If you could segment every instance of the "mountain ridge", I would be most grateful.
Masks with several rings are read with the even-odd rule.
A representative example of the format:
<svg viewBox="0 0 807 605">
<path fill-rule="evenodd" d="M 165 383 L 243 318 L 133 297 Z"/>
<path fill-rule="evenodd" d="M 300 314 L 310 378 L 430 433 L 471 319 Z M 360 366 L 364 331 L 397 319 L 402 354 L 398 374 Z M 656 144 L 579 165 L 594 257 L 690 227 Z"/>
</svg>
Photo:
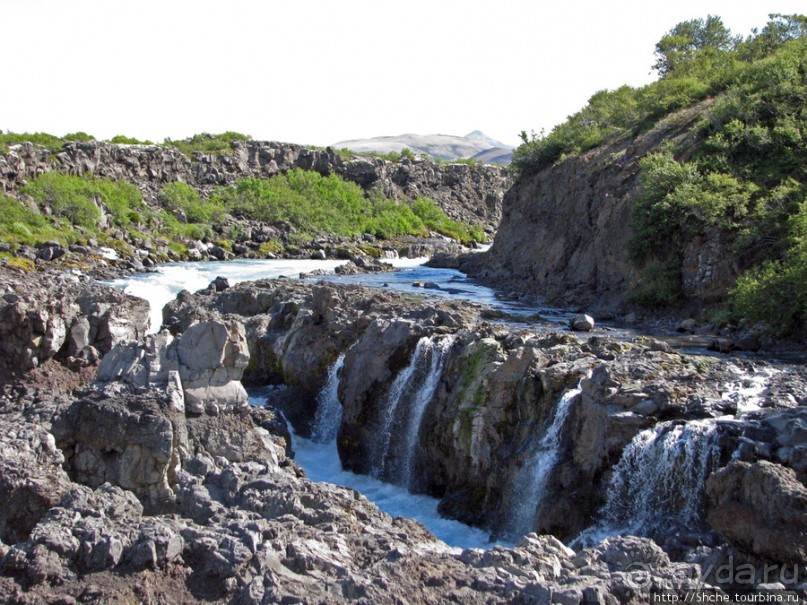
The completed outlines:
<svg viewBox="0 0 807 605">
<path fill-rule="evenodd" d="M 357 153 L 375 153 L 380 154 L 399 153 L 406 149 L 427 155 L 440 160 L 449 161 L 464 158 L 473 158 L 485 162 L 509 164 L 513 147 L 490 137 L 477 129 L 464 136 L 441 134 L 422 135 L 414 133 L 406 133 L 398 135 L 388 135 L 362 139 L 343 140 L 331 145 L 335 148 L 346 148 Z"/>
</svg>

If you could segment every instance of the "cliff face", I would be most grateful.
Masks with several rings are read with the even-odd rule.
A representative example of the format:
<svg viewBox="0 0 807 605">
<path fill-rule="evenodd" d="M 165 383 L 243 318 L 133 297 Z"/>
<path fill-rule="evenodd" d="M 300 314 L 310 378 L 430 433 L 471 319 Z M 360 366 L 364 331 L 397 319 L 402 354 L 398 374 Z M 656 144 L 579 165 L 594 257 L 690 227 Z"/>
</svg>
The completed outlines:
<svg viewBox="0 0 807 605">
<path fill-rule="evenodd" d="M 518 180 L 504 196 L 502 222 L 488 254 L 469 260 L 464 268 L 484 281 L 536 294 L 561 304 L 584 305 L 603 311 L 614 311 L 623 306 L 639 276 L 637 269 L 628 257 L 627 244 L 633 235 L 630 223 L 632 202 L 640 192 L 640 159 L 669 145 L 684 156 L 697 142 L 695 127 L 712 102 L 708 100 L 666 118 L 643 135 L 602 146 Z M 685 297 L 707 301 L 721 298 L 737 276 L 736 268 L 723 258 L 723 243 L 703 236 L 688 245 L 681 269 Z M 660 240 L 655 244 L 661 252 L 668 243 Z"/>
<path fill-rule="evenodd" d="M 148 201 L 153 201 L 161 185 L 166 182 L 180 180 L 207 193 L 214 186 L 233 184 L 237 179 L 247 177 L 269 177 L 297 168 L 316 171 L 324 175 L 335 173 L 367 189 L 380 188 L 386 196 L 411 199 L 421 195 L 434 199 L 450 217 L 494 229 L 500 220 L 502 196 L 511 182 L 504 168 L 494 166 L 455 164 L 439 164 L 425 160 L 394 163 L 372 157 L 358 157 L 347 162 L 331 150 L 313 150 L 298 145 L 270 142 L 237 142 L 231 154 L 223 155 L 197 154 L 192 160 L 175 149 L 163 146 L 116 145 L 98 142 L 69 143 L 60 153 L 52 154 L 46 148 L 25 143 L 14 147 L 5 155 L 0 154 L 0 188 L 2 192 L 12 193 L 25 181 L 46 172 L 54 171 L 79 175 L 86 174 L 136 183 Z"/>
</svg>

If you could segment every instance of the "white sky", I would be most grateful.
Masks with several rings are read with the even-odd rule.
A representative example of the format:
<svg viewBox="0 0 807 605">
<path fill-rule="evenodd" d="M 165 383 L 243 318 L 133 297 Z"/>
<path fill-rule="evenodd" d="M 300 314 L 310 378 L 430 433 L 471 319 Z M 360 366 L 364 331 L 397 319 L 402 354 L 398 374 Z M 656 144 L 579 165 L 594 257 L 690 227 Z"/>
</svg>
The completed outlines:
<svg viewBox="0 0 807 605">
<path fill-rule="evenodd" d="M 326 145 L 340 140 L 407 133 L 464 135 L 476 128 L 507 143 L 518 144 L 518 131 L 550 128 L 581 107 L 597 89 L 649 83 L 654 45 L 677 22 L 716 13 L 733 32 L 745 35 L 766 23 L 768 13 L 805 13 L 805 0 L 409 0 L 388 3 L 381 0 L 187 0 L 0 0 L 4 84 L 0 97 L 0 130 L 45 131 L 60 135 L 81 129 L 103 139 L 119 134 L 160 141 L 205 132 L 240 131 L 259 139 Z"/>
</svg>

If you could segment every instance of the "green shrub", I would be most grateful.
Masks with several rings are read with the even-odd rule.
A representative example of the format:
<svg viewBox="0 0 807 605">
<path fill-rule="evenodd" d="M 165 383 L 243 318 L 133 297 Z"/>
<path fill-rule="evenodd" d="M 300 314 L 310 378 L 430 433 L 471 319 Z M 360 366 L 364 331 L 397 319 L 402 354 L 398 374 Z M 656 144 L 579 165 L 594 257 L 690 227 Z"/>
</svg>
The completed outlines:
<svg viewBox="0 0 807 605">
<path fill-rule="evenodd" d="M 681 299 L 681 267 L 680 258 L 673 258 L 662 261 L 658 260 L 648 261 L 641 271 L 638 283 L 634 285 L 629 295 L 629 300 L 634 303 L 649 307 L 669 306 L 677 304 Z"/>
<path fill-rule="evenodd" d="M 174 141 L 170 139 L 165 139 L 164 144 L 175 148 L 188 157 L 192 157 L 196 153 L 220 155 L 231 153 L 233 149 L 232 144 L 236 141 L 248 141 L 252 138 L 248 135 L 230 131 L 217 134 L 202 133 L 184 140 Z"/>
<path fill-rule="evenodd" d="M 223 222 L 225 215 L 224 209 L 219 205 L 213 202 L 201 200 L 197 190 L 182 182 L 177 181 L 165 184 L 159 194 L 158 198 L 162 206 L 170 212 L 181 212 L 186 218 L 186 222 L 207 224 L 217 227 Z"/>
<path fill-rule="evenodd" d="M 139 218 L 139 212 L 147 210 L 137 187 L 128 183 L 51 172 L 43 174 L 21 188 L 21 192 L 31 196 L 41 208 L 49 206 L 56 216 L 65 218 L 71 225 L 96 230 L 101 214 L 98 204 L 102 204 L 109 212 L 114 224 L 123 227 L 128 227 L 134 218 Z"/>
<path fill-rule="evenodd" d="M 15 247 L 20 244 L 35 245 L 46 241 L 53 240 L 64 242 L 68 241 L 66 232 L 53 226 L 42 214 L 25 206 L 19 201 L 0 195 L 0 240 Z"/>
<path fill-rule="evenodd" d="M 135 138 L 122 135 L 116 135 L 108 141 L 113 144 L 132 145 L 154 145 L 151 141 L 148 140 L 142 141 Z"/>
<path fill-rule="evenodd" d="M 460 241 L 465 244 L 471 244 L 475 242 L 483 243 L 487 240 L 484 231 L 481 227 L 468 225 L 449 218 L 436 202 L 420 195 L 411 205 L 414 213 L 428 229 Z"/>
<path fill-rule="evenodd" d="M 803 130 L 793 122 L 804 118 L 801 109 L 806 101 L 803 90 L 803 80 L 807 18 L 799 15 L 787 16 L 771 15 L 771 20 L 762 33 L 742 42 L 725 29 L 717 16 L 678 24 L 657 46 L 659 60 L 655 66 L 662 76 L 659 80 L 637 89 L 624 86 L 613 91 L 601 91 L 593 95 L 586 106 L 548 133 L 521 133 L 522 145 L 514 151 L 512 169 L 517 176 L 525 176 L 547 167 L 568 155 L 581 153 L 605 142 L 646 131 L 667 114 L 712 95 L 726 93 L 744 104 L 746 99 L 759 110 L 753 120 L 758 121 L 767 112 L 773 116 L 797 115 L 794 119 L 780 119 L 770 140 L 781 141 L 785 147 L 802 141 Z M 795 165 L 804 157 L 790 156 L 785 161 Z M 756 156 L 762 164 L 767 161 L 765 154 Z"/>
</svg>

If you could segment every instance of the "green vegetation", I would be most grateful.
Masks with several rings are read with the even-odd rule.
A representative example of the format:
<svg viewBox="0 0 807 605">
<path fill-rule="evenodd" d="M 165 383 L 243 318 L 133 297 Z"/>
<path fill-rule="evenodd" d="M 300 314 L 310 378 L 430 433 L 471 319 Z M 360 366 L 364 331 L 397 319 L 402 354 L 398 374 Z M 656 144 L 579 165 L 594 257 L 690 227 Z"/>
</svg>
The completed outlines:
<svg viewBox="0 0 807 605">
<path fill-rule="evenodd" d="M 768 25 L 744 40 L 731 34 L 715 15 L 678 24 L 658 42 L 654 67 L 661 79 L 645 87 L 596 92 L 585 107 L 547 134 L 522 135 L 523 145 L 515 151 L 513 166 L 521 178 L 599 145 L 635 136 L 651 128 L 669 113 L 709 97 L 713 99 L 682 149 L 670 145 L 639 160 L 641 191 L 632 204 L 633 239 L 628 244 L 629 255 L 640 271 L 640 279 L 631 293 L 632 301 L 648 306 L 673 305 L 681 301 L 681 268 L 686 245 L 697 238 L 723 242 L 722 254 L 730 255 L 743 272 L 720 315 L 727 318 L 764 321 L 780 333 L 801 329 L 807 318 L 807 128 L 807 16 L 771 15 Z"/>
<path fill-rule="evenodd" d="M 413 161 L 417 158 L 415 154 L 410 148 L 404 148 L 399 152 L 391 152 L 384 154 L 373 152 L 367 153 L 368 156 L 375 157 L 392 162 L 400 162 L 404 160 Z"/>
<path fill-rule="evenodd" d="M 743 41 L 731 35 L 718 17 L 711 16 L 704 20 L 697 19 L 676 25 L 656 46 L 657 63 L 654 67 L 662 77 L 657 81 L 641 88 L 624 86 L 613 91 L 602 90 L 594 94 L 585 107 L 548 133 L 520 133 L 523 143 L 514 153 L 512 167 L 516 175 L 528 175 L 547 167 L 567 156 L 584 152 L 606 142 L 625 136 L 633 136 L 647 130 L 663 116 L 707 97 L 742 87 L 746 77 L 759 70 L 758 61 L 782 51 L 793 55 L 804 54 L 804 36 L 807 31 L 807 17 L 772 15 L 769 23 L 761 32 Z M 792 65 L 778 67 L 785 70 L 799 67 Z"/>
<path fill-rule="evenodd" d="M 217 227 L 221 224 L 225 216 L 224 209 L 216 203 L 201 200 L 197 190 L 182 182 L 177 181 L 166 184 L 160 191 L 158 199 L 165 210 L 183 217 L 181 222 L 192 223 L 202 223 Z"/>
<path fill-rule="evenodd" d="M 67 175 L 51 172 L 42 175 L 21 188 L 21 192 L 31 196 L 40 208 L 46 206 L 51 208 L 55 216 L 65 219 L 69 224 L 91 230 L 97 229 L 101 214 L 100 204 L 104 206 L 112 219 L 114 225 L 121 227 L 129 227 L 143 224 L 148 210 L 142 200 L 139 190 L 132 184 L 107 180 Z"/>
<path fill-rule="evenodd" d="M 222 155 L 231 153 L 233 149 L 233 143 L 236 141 L 249 141 L 253 139 L 248 135 L 229 131 L 221 134 L 211 134 L 205 133 L 199 134 L 187 139 L 176 141 L 166 138 L 164 142 L 166 146 L 173 147 L 190 158 L 196 153 Z"/>
<path fill-rule="evenodd" d="M 50 240 L 68 243 L 72 235 L 70 229 L 63 229 L 53 225 L 47 218 L 41 214 L 37 208 L 30 208 L 16 200 L 3 196 L 0 199 L 0 240 L 11 245 L 15 248 L 19 245 L 36 245 Z"/>
<path fill-rule="evenodd" d="M 267 179 L 241 179 L 235 186 L 217 189 L 211 201 L 214 205 L 225 208 L 232 215 L 271 223 L 287 223 L 294 227 L 301 244 L 314 236 L 326 233 L 343 236 L 349 236 L 369 232 L 386 239 L 404 235 L 427 236 L 430 230 L 468 242 L 472 239 L 484 242 L 484 234 L 480 229 L 466 226 L 452 220 L 431 200 L 420 198 L 412 204 L 386 199 L 377 192 L 367 197 L 358 185 L 346 181 L 337 175 L 323 176 L 316 172 L 297 169 L 286 174 Z"/>
<path fill-rule="evenodd" d="M 147 140 L 143 141 L 130 137 L 123 135 L 116 135 L 108 141 L 113 144 L 136 145 L 154 145 L 151 141 Z"/>
<path fill-rule="evenodd" d="M 8 132 L 4 133 L 0 132 L 0 152 L 7 152 L 10 145 L 26 142 L 30 142 L 37 145 L 41 145 L 54 152 L 61 151 L 66 143 L 72 142 L 89 141 L 95 140 L 94 137 L 83 132 L 70 133 L 60 137 L 46 133 L 41 132 L 35 133 L 14 133 Z"/>
</svg>

